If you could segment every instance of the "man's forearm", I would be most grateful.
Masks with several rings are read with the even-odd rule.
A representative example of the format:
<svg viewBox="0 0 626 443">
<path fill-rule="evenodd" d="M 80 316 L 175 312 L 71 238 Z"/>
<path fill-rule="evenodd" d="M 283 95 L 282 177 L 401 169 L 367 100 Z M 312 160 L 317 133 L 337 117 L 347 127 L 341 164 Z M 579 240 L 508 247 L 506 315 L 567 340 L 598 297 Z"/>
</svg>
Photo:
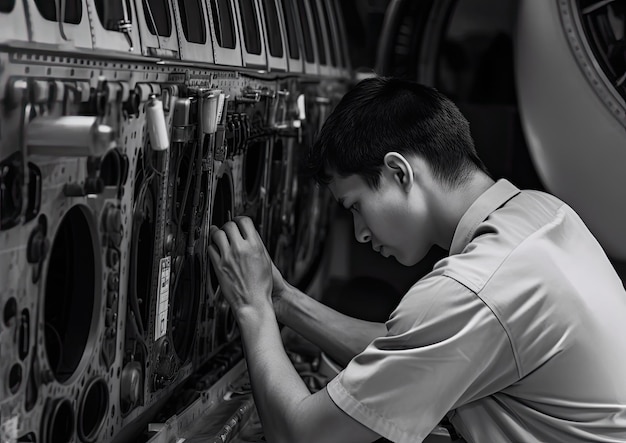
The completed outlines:
<svg viewBox="0 0 626 443">
<path fill-rule="evenodd" d="M 281 307 L 277 312 L 279 321 L 292 329 L 316 345 L 338 363 L 344 366 L 356 355 L 361 352 L 376 338 L 385 335 L 387 331 L 384 323 L 376 323 L 353 318 L 340 313 L 308 296 L 292 286 L 288 287 L 281 299 Z"/>
<path fill-rule="evenodd" d="M 291 363 L 284 349 L 277 322 L 270 305 L 265 309 L 250 308 L 246 311 L 242 310 L 237 313 L 254 398 L 267 441 L 275 443 L 311 443 L 315 442 L 342 443 L 371 442 L 379 438 L 378 434 L 363 425 L 337 407 L 324 388 L 312 395 Z"/>
<path fill-rule="evenodd" d="M 304 399 L 310 395 L 308 389 L 292 365 L 283 347 L 277 322 L 272 317 L 274 313 L 270 311 L 261 317 L 261 320 L 257 320 L 258 313 L 254 313 L 250 318 L 255 318 L 252 322 L 245 319 L 239 323 L 255 401 L 267 440 L 274 442 L 293 442 L 293 433 L 298 427 L 294 415 L 298 404 Z"/>
</svg>

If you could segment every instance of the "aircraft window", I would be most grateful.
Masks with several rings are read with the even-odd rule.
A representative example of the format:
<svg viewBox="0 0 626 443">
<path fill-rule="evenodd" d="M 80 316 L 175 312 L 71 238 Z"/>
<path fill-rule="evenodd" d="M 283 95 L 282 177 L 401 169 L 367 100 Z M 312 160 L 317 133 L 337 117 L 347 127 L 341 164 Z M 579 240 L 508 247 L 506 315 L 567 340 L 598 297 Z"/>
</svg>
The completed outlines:
<svg viewBox="0 0 626 443">
<path fill-rule="evenodd" d="M 79 24 L 82 16 L 82 5 L 81 0 L 67 0 L 65 6 L 64 23 Z M 57 21 L 57 6 L 55 1 L 43 0 L 35 0 L 36 5 L 40 13 L 46 20 L 53 21 Z"/>
<path fill-rule="evenodd" d="M 316 38 L 318 49 L 319 63 L 323 65 L 327 64 L 326 54 L 322 32 L 321 24 L 317 9 L 315 4 L 315 0 L 309 0 L 309 4 L 313 18 L 315 29 Z"/>
<path fill-rule="evenodd" d="M 256 9 L 253 0 L 239 0 L 240 10 L 241 10 L 243 31 L 246 50 L 252 54 L 261 54 L 261 45 L 259 29 L 256 13 Z"/>
<path fill-rule="evenodd" d="M 212 12 L 213 19 L 217 41 L 220 47 L 233 49 L 236 47 L 233 14 L 229 0 L 211 0 Z"/>
<path fill-rule="evenodd" d="M 144 0 L 142 1 L 144 12 L 144 16 L 150 32 L 155 36 L 158 30 L 158 36 L 170 36 L 172 31 L 171 24 L 171 18 L 169 6 L 167 0 Z"/>
<path fill-rule="evenodd" d="M 298 0 L 298 8 L 300 21 L 304 39 L 305 58 L 307 62 L 311 63 L 315 62 L 313 47 L 311 39 L 311 31 L 307 17 L 304 2 L 304 0 Z"/>
<path fill-rule="evenodd" d="M 95 3 L 97 13 L 101 22 L 105 29 L 110 30 L 118 31 L 120 22 L 131 22 L 132 18 L 130 0 L 119 1 L 121 0 L 114 1 L 108 0 L 96 0 Z"/>
<path fill-rule="evenodd" d="M 337 66 L 337 60 L 335 52 L 335 47 L 333 43 L 332 33 L 332 29 L 329 12 L 325 1 L 322 1 L 322 9 L 324 18 L 324 22 L 326 30 L 326 34 L 329 38 L 330 43 L 329 48 L 330 62 L 332 66 Z"/>
<path fill-rule="evenodd" d="M 15 5 L 15 0 L 0 0 L 0 12 L 7 13 L 11 12 L 13 9 Z"/>
<path fill-rule="evenodd" d="M 276 6 L 275 0 L 264 0 L 264 13 L 268 37 L 269 49 L 270 54 L 274 57 L 283 57 L 282 38 L 278 18 L 278 12 Z"/>
<path fill-rule="evenodd" d="M 201 6 L 199 0 L 178 0 L 179 9 L 184 33 L 186 40 L 190 42 L 202 44 L 206 42 L 206 30 L 204 24 L 204 18 Z"/>
<path fill-rule="evenodd" d="M 294 10 L 292 0 L 281 0 L 284 20 L 287 32 L 287 38 L 289 49 L 289 54 L 290 58 L 294 59 L 298 59 L 300 56 L 298 43 L 296 31 L 296 27 L 294 14 Z"/>
</svg>

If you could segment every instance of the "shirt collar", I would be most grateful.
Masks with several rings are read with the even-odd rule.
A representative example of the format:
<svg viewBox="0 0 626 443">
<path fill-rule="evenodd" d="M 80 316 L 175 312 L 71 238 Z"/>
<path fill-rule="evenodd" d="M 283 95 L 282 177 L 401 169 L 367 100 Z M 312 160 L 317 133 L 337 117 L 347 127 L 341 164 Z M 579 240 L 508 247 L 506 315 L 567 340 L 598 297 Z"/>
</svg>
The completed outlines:
<svg viewBox="0 0 626 443">
<path fill-rule="evenodd" d="M 500 179 L 476 199 L 461 218 L 456 228 L 450 250 L 450 255 L 454 255 L 459 253 L 470 243 L 479 224 L 483 222 L 490 214 L 503 205 L 509 200 L 520 192 L 518 188 L 505 179 Z"/>
</svg>

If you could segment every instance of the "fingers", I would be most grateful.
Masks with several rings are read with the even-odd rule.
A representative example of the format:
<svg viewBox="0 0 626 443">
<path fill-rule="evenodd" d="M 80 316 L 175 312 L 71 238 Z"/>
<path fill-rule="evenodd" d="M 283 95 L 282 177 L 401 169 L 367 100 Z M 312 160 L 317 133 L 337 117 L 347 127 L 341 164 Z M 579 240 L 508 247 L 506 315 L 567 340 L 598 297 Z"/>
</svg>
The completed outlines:
<svg viewBox="0 0 626 443">
<path fill-rule="evenodd" d="M 237 216 L 231 221 L 227 222 L 220 228 L 211 224 L 209 235 L 211 240 L 211 244 L 215 245 L 217 251 L 222 258 L 229 247 L 240 247 L 246 242 L 252 242 L 251 244 L 256 246 L 263 243 L 252 220 L 248 217 L 244 216 Z"/>
<path fill-rule="evenodd" d="M 219 256 L 223 255 L 229 246 L 229 241 L 226 233 L 222 230 L 211 224 L 210 228 L 210 232 L 211 246 L 214 246 Z"/>
<path fill-rule="evenodd" d="M 244 238 L 241 233 L 237 224 L 233 221 L 226 222 L 221 228 L 211 224 L 209 234 L 212 242 L 216 244 L 219 250 L 223 252 L 228 245 L 239 244 Z"/>
<path fill-rule="evenodd" d="M 232 220 L 227 222 L 220 228 L 214 225 L 211 226 L 210 235 L 212 236 L 215 231 L 220 229 L 226 232 L 227 236 L 230 241 L 235 240 L 236 242 L 239 238 L 248 239 L 259 237 L 258 232 L 251 218 L 246 216 L 236 216 Z"/>
<path fill-rule="evenodd" d="M 210 260 L 215 268 L 220 261 L 221 257 L 219 252 L 215 245 L 210 245 L 208 249 L 208 253 Z"/>
<path fill-rule="evenodd" d="M 246 239 L 250 239 L 259 235 L 253 222 L 249 217 L 243 216 L 236 216 L 233 221 L 237 224 L 242 236 Z"/>
<path fill-rule="evenodd" d="M 244 238 L 237 224 L 233 221 L 229 221 L 224 224 L 221 229 L 225 232 L 229 242 L 231 245 L 235 244 L 239 244 Z"/>
</svg>

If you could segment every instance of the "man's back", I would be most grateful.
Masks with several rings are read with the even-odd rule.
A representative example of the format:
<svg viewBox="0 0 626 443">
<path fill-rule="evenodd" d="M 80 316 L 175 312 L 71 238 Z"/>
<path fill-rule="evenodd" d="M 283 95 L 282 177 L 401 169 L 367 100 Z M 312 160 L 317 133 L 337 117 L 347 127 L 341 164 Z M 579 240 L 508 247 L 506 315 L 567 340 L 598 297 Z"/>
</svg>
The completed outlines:
<svg viewBox="0 0 626 443">
<path fill-rule="evenodd" d="M 469 287 L 497 317 L 509 338 L 519 379 L 500 391 L 457 408 L 451 420 L 470 441 L 626 441 L 626 345 L 626 296 L 623 286 L 601 248 L 576 214 L 559 200 L 544 193 L 524 191 L 516 195 L 477 226 L 470 241 L 460 254 L 452 256 L 440 264 L 439 271 Z"/>
</svg>

